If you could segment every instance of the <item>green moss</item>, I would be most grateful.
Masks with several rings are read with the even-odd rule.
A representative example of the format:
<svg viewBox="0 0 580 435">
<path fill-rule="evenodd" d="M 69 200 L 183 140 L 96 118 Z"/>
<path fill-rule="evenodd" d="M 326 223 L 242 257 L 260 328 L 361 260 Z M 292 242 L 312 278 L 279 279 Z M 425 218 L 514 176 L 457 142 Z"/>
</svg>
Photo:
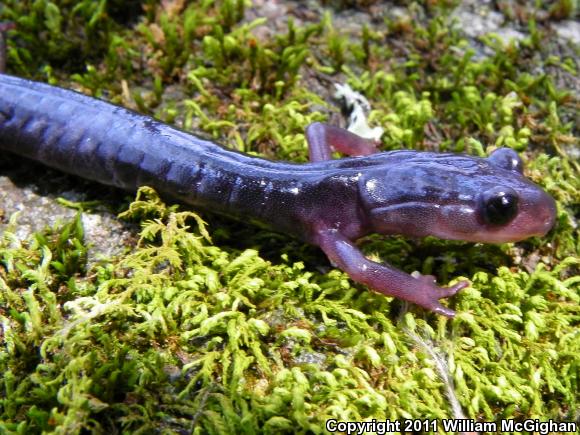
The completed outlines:
<svg viewBox="0 0 580 435">
<path fill-rule="evenodd" d="M 346 38 L 327 13 L 317 24 L 289 22 L 285 30 L 268 36 L 265 19 L 244 20 L 249 1 L 145 2 L 123 14 L 122 2 L 8 1 L 0 8 L 0 19 L 16 21 L 18 28 L 10 33 L 9 65 L 13 73 L 81 89 L 190 128 L 198 128 L 242 151 L 299 162 L 308 159 L 302 131 L 309 123 L 335 116 L 329 90 L 322 96 L 320 82 L 345 80 L 372 101 L 371 123 L 384 126 L 383 149 L 410 148 L 461 151 L 482 155 L 495 146 L 509 146 L 522 153 L 530 178 L 544 186 L 558 202 L 558 226 L 545 238 L 498 246 L 479 246 L 428 239 L 421 242 L 371 237 L 360 242 L 366 253 L 410 272 L 434 273 L 444 283 L 465 277 L 474 284 L 448 302 L 460 314 L 452 321 L 367 291 L 338 270 L 318 271 L 327 264 L 313 248 L 237 223 L 166 205 L 146 187 L 120 217 L 141 224 L 140 241 L 125 254 L 86 268 L 87 248 L 79 216 L 20 242 L 15 235 L 19 224 L 16 218 L 0 240 L 0 374 L 0 433 L 154 432 L 235 433 L 323 432 L 326 418 L 349 420 L 453 417 L 451 391 L 466 416 L 482 420 L 505 418 L 576 419 L 578 410 L 580 245 L 577 222 L 580 200 L 580 167 L 569 154 L 577 144 L 577 98 L 560 82 L 560 74 L 579 74 L 572 52 L 556 55 L 552 44 L 537 44 L 543 23 L 529 24 L 529 39 L 507 45 L 489 34 L 478 41 L 487 47 L 486 56 L 448 25 L 453 2 L 415 2 L 402 17 L 373 28 L 367 23 L 356 38 Z M 536 2 L 538 8 L 566 16 L 570 2 Z"/>
</svg>

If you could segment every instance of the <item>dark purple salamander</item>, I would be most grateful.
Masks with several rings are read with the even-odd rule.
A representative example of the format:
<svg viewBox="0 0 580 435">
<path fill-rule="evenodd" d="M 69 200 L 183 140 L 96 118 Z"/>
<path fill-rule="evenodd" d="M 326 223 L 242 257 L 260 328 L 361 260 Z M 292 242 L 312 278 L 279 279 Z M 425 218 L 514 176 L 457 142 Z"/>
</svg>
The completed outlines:
<svg viewBox="0 0 580 435">
<path fill-rule="evenodd" d="M 368 260 L 355 245 L 355 240 L 369 233 L 400 234 L 415 237 L 432 236 L 477 242 L 496 242 L 516 241 L 535 235 L 545 235 L 555 222 L 555 204 L 552 198 L 522 175 L 522 164 L 516 152 L 504 147 L 487 158 L 411 151 L 376 153 L 374 144 L 339 128 L 320 124 L 311 124 L 306 133 L 310 148 L 311 164 L 296 164 L 270 161 L 227 150 L 213 143 L 120 107 L 71 91 L 6 75 L 0 75 L 0 148 L 33 159 L 60 170 L 103 183 L 133 190 L 142 185 L 150 185 L 162 193 L 198 207 L 261 221 L 280 231 L 295 235 L 322 248 L 332 262 L 356 280 L 379 292 L 406 300 L 446 316 L 453 316 L 454 312 L 440 304 L 439 299 L 451 296 L 468 284 L 464 281 L 448 288 L 437 287 L 433 276 L 413 277 L 389 266 Z M 330 161 L 331 147 L 348 154 L 365 156 Z"/>
</svg>

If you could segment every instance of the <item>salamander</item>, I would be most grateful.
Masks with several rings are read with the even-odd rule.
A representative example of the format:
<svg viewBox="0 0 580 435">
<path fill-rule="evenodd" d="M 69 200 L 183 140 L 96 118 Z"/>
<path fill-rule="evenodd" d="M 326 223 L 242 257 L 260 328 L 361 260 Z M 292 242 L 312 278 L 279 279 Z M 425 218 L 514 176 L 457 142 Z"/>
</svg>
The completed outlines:
<svg viewBox="0 0 580 435">
<path fill-rule="evenodd" d="M 451 296 L 469 284 L 465 280 L 445 289 L 437 285 L 433 276 L 411 276 L 390 266 L 367 259 L 355 244 L 356 240 L 370 233 L 416 237 L 433 236 L 446 239 L 498 243 L 545 235 L 554 226 L 556 209 L 554 200 L 538 186 L 524 177 L 522 161 L 516 152 L 507 148 L 499 148 L 486 158 L 458 154 L 409 151 L 377 152 L 375 144 L 338 127 L 316 123 L 306 129 L 311 162 L 303 164 L 267 160 L 229 150 L 205 138 L 190 134 L 133 111 L 72 91 L 0 73 L 0 149 L 33 159 L 65 172 L 129 190 L 148 184 L 164 195 L 197 207 L 264 222 L 279 231 L 291 234 L 320 247 L 334 265 L 345 271 L 352 279 L 386 295 L 397 297 L 451 318 L 455 312 L 440 303 L 440 299 Z M 351 156 L 343 159 L 331 159 L 332 148 Z"/>
</svg>

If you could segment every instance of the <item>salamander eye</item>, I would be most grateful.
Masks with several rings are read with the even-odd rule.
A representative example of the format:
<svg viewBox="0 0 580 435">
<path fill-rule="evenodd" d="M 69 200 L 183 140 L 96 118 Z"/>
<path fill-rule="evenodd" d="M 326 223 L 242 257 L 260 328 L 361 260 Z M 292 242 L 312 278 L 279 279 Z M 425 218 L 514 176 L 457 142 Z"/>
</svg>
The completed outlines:
<svg viewBox="0 0 580 435">
<path fill-rule="evenodd" d="M 518 209 L 518 195 L 514 190 L 508 187 L 496 187 L 483 192 L 481 197 L 482 217 L 485 222 L 492 225 L 504 225 L 511 221 L 517 213 Z"/>
<path fill-rule="evenodd" d="M 499 148 L 492 152 L 488 159 L 492 165 L 503 169 L 516 171 L 523 174 L 523 163 L 517 152 L 510 148 Z"/>
</svg>

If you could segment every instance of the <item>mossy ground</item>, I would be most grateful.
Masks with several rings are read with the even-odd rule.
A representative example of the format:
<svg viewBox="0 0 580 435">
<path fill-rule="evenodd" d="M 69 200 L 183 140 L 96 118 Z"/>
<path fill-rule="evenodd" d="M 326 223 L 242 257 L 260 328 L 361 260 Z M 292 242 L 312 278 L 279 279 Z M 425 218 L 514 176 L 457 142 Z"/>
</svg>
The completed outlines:
<svg viewBox="0 0 580 435">
<path fill-rule="evenodd" d="M 0 8 L 0 19 L 18 23 L 9 36 L 8 65 L 11 73 L 77 89 L 141 111 L 188 129 L 201 129 L 233 148 L 274 158 L 305 161 L 304 127 L 315 120 L 340 121 L 339 110 L 333 105 L 331 83 L 345 81 L 372 101 L 371 124 L 384 126 L 383 149 L 406 148 L 459 151 L 482 155 L 492 146 L 510 146 L 522 153 L 528 176 L 548 190 L 558 201 L 558 226 L 545 238 L 498 246 L 369 237 L 361 243 L 367 253 L 410 272 L 434 273 L 443 284 L 464 276 L 474 284 L 448 302 L 459 314 L 452 322 L 370 292 L 352 283 L 344 273 L 330 268 L 318 250 L 285 237 L 236 222 L 162 202 L 146 188 L 119 218 L 141 224 L 140 241 L 123 255 L 86 267 L 87 248 L 79 217 L 23 241 L 16 239 L 17 219 L 0 239 L 0 433 L 321 433 L 327 418 L 345 420 L 457 417 L 449 389 L 466 417 L 487 421 L 533 418 L 573 421 L 579 419 L 580 347 L 579 207 L 578 120 L 578 48 L 556 37 L 551 27 L 574 14 L 574 1 L 537 1 L 533 7 L 514 2 L 499 2 L 506 21 L 526 36 L 518 42 L 506 42 L 491 34 L 468 40 L 451 23 L 456 1 L 405 2 L 396 16 L 376 14 L 380 2 L 328 2 L 330 13 L 289 2 L 291 19 L 260 18 L 262 10 L 246 1 L 91 1 L 6 0 Z M 335 21 L 350 22 L 355 23 L 350 32 Z"/>
</svg>

